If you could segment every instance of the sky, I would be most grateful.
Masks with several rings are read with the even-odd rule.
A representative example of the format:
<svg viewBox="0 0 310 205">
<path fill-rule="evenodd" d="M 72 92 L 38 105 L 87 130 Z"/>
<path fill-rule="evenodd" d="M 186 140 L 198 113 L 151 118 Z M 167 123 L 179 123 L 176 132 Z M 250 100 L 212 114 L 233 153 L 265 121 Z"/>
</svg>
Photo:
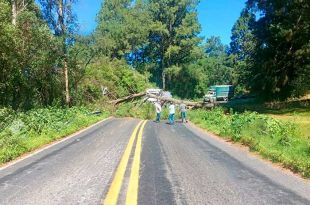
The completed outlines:
<svg viewBox="0 0 310 205">
<path fill-rule="evenodd" d="M 205 36 L 207 38 L 211 36 L 220 36 L 223 43 L 228 45 L 230 42 L 231 28 L 240 15 L 241 10 L 244 8 L 246 0 L 202 0 L 198 7 L 198 18 L 202 28 L 201 36 Z M 85 35 L 91 33 L 96 26 L 96 16 L 100 9 L 101 8 L 102 0 L 79 0 L 76 6 L 75 11 L 77 15 L 80 26 L 80 33 Z"/>
</svg>

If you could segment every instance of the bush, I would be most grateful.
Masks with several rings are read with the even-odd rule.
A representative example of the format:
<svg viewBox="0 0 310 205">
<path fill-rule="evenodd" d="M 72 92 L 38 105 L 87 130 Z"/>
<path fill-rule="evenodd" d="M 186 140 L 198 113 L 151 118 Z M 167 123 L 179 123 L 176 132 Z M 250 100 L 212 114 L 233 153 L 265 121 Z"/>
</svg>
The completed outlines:
<svg viewBox="0 0 310 205">
<path fill-rule="evenodd" d="M 287 122 L 283 122 L 272 118 L 268 116 L 259 114 L 255 112 L 234 113 L 226 114 L 222 108 L 215 108 L 215 109 L 208 111 L 200 109 L 189 112 L 189 116 L 192 121 L 203 128 L 205 128 L 223 137 L 229 138 L 236 142 L 239 142 L 250 147 L 250 150 L 259 152 L 263 156 L 275 162 L 280 162 L 286 167 L 294 171 L 299 173 L 306 178 L 310 177 L 310 140 L 300 136 L 298 128 L 295 124 Z"/>
</svg>

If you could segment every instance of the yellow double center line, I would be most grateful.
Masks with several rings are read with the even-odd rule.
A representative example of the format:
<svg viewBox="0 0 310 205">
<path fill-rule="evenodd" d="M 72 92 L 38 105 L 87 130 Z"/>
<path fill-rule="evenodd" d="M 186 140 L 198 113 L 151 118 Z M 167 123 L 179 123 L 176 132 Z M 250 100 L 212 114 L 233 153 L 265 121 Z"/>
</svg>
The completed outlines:
<svg viewBox="0 0 310 205">
<path fill-rule="evenodd" d="M 139 179 L 140 165 L 140 161 L 142 142 L 142 135 L 144 127 L 147 121 L 140 121 L 134 130 L 130 138 L 124 153 L 119 164 L 115 173 L 115 175 L 111 184 L 109 190 L 103 203 L 105 205 L 117 205 L 119 195 L 123 181 L 127 166 L 128 166 L 129 158 L 137 135 L 137 140 L 134 154 L 134 158 L 132 164 L 129 182 L 127 191 L 126 200 L 126 205 L 133 205 L 137 204 L 138 200 Z M 138 135 L 137 133 L 139 129 Z M 139 128 L 140 126 L 140 131 Z"/>
</svg>

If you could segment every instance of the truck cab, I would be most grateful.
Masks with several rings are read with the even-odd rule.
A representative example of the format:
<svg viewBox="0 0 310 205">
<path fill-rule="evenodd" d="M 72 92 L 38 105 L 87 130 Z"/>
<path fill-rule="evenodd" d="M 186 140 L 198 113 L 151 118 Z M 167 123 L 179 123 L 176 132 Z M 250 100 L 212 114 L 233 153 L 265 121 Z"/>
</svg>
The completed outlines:
<svg viewBox="0 0 310 205">
<path fill-rule="evenodd" d="M 212 89 L 209 89 L 207 93 L 204 97 L 204 101 L 207 102 L 212 102 L 216 101 L 216 91 Z"/>
</svg>

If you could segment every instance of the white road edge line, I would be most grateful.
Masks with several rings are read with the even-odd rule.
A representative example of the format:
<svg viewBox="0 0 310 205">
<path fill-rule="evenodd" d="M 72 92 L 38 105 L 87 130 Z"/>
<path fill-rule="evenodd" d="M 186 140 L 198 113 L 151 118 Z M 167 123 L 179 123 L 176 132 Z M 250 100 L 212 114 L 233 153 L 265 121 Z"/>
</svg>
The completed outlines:
<svg viewBox="0 0 310 205">
<path fill-rule="evenodd" d="M 15 160 L 13 160 L 1 166 L 0 167 L 0 171 L 1 171 L 10 167 L 18 163 L 35 155 L 41 153 L 41 152 L 50 148 L 66 141 L 82 133 L 91 128 L 103 122 L 113 118 L 114 117 L 108 117 L 94 124 L 87 127 L 72 134 L 65 137 L 58 141 L 50 142 L 52 143 L 42 148 L 38 148 L 38 149 L 29 153 L 30 154 L 25 153 L 24 156 L 21 157 Z M 43 144 L 42 146 L 44 146 Z"/>
</svg>

